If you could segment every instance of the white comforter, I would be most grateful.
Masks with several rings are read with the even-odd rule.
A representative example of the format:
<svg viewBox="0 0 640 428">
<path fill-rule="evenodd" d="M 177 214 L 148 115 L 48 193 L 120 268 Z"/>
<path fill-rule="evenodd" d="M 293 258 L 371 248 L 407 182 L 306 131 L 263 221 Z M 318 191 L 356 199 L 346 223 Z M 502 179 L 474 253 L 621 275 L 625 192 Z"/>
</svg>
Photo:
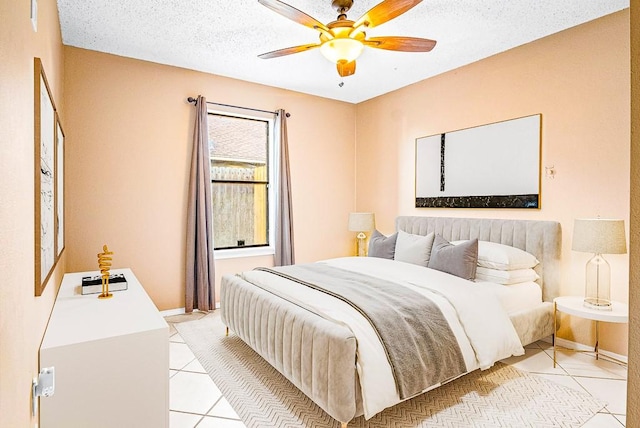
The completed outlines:
<svg viewBox="0 0 640 428">
<path fill-rule="evenodd" d="M 474 283 L 439 271 L 407 263 L 371 257 L 346 257 L 319 262 L 344 269 L 382 278 L 405 286 L 428 297 L 438 305 L 448 321 L 459 343 L 468 371 L 490 368 L 496 361 L 514 355 L 522 355 L 524 351 L 517 334 L 508 316 L 495 296 L 474 288 Z M 369 418 L 383 410 L 400 402 L 392 372 L 383 348 L 369 322 L 357 311 L 347 304 L 326 294 L 307 287 L 295 286 L 288 280 L 262 271 L 249 271 L 242 274 L 245 279 L 332 320 L 345 324 L 353 331 L 358 343 L 356 364 L 360 379 L 365 419 Z M 430 390 L 440 385 L 433 385 Z"/>
</svg>

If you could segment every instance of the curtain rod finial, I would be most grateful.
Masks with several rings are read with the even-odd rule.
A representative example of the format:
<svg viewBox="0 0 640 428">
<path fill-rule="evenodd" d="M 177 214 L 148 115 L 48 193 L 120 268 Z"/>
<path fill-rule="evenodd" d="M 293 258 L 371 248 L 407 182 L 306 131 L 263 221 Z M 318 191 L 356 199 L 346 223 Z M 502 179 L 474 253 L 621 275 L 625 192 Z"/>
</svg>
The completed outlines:
<svg viewBox="0 0 640 428">
<path fill-rule="evenodd" d="M 196 104 L 197 103 L 197 99 L 192 97 L 188 97 L 187 99 L 188 103 L 192 104 Z"/>
</svg>

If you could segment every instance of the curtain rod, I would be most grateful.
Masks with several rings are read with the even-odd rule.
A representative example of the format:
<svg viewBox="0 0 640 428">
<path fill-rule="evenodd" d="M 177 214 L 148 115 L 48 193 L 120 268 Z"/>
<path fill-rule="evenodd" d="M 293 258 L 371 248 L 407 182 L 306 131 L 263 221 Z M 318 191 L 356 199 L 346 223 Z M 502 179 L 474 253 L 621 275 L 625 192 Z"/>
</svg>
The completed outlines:
<svg viewBox="0 0 640 428">
<path fill-rule="evenodd" d="M 227 107 L 243 109 L 247 110 L 260 112 L 273 114 L 277 116 L 277 112 L 251 108 L 232 105 L 212 102 L 207 101 L 206 103 L 209 104 Z M 192 104 L 196 104 L 197 100 L 198 99 L 191 97 L 187 97 L 187 101 Z M 291 117 L 290 113 L 286 112 L 288 113 L 285 113 L 286 117 Z"/>
</svg>

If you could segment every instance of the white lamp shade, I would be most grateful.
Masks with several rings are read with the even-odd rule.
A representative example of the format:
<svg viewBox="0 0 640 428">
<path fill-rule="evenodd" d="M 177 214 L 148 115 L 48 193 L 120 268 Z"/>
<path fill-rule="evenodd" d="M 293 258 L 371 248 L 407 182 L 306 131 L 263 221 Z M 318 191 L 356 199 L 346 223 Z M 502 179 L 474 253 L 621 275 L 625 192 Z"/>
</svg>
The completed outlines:
<svg viewBox="0 0 640 428">
<path fill-rule="evenodd" d="M 363 50 L 364 46 L 362 42 L 351 38 L 336 38 L 325 42 L 321 45 L 320 50 L 323 56 L 333 63 L 336 63 L 341 60 L 348 62 L 352 61 L 359 57 Z"/>
<path fill-rule="evenodd" d="M 574 224 L 572 246 L 572 250 L 597 254 L 623 254 L 627 252 L 626 245 L 626 240 L 624 224 L 624 220 L 618 219 L 575 219 Z"/>
<path fill-rule="evenodd" d="M 349 231 L 358 232 L 364 232 L 371 231 L 375 229 L 375 218 L 374 213 L 350 213 L 349 216 L 348 227 Z"/>
</svg>

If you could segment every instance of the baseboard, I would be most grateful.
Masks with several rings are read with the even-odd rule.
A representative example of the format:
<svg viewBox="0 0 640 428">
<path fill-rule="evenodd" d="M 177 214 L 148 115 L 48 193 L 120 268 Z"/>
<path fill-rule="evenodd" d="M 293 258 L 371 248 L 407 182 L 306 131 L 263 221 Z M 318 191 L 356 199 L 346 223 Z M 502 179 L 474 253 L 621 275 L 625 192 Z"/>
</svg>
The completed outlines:
<svg viewBox="0 0 640 428">
<path fill-rule="evenodd" d="M 178 315 L 185 314 L 185 308 L 183 307 L 184 308 L 179 308 L 166 310 L 160 311 L 160 314 L 164 317 Z"/>
<path fill-rule="evenodd" d="M 160 313 L 163 317 L 186 314 L 186 312 L 184 307 L 180 308 L 172 309 L 160 311 Z M 215 306 L 217 310 L 218 309 L 220 308 L 220 304 L 218 301 Z M 194 308 L 194 312 L 200 312 L 199 310 L 195 309 Z"/>
<path fill-rule="evenodd" d="M 558 346 L 565 348 L 582 351 L 589 351 L 593 352 L 593 347 L 565 339 L 560 338 L 556 338 Z M 599 353 L 605 356 L 618 360 L 627 364 L 628 362 L 628 356 L 617 354 L 603 349 L 599 349 Z"/>
</svg>

